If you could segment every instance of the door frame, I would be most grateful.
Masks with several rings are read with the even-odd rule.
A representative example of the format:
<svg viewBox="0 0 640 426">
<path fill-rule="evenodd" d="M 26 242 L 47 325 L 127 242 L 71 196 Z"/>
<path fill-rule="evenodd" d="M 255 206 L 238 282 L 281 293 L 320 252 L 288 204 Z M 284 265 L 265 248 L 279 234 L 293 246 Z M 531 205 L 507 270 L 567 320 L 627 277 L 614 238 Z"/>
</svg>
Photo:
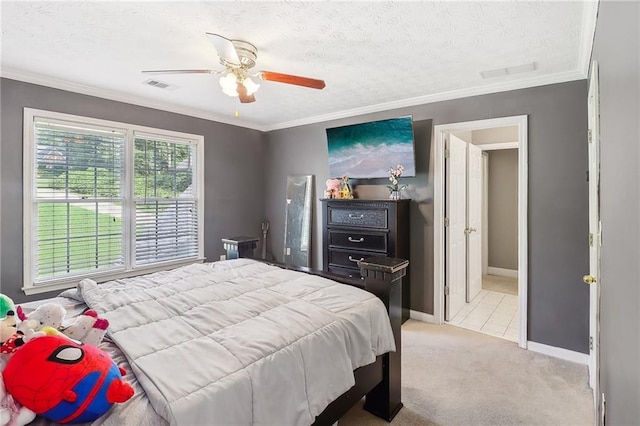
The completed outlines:
<svg viewBox="0 0 640 426">
<path fill-rule="evenodd" d="M 599 312 L 600 296 L 600 275 L 601 235 L 602 231 L 600 217 L 599 199 L 600 177 L 600 135 L 598 63 L 594 60 L 591 65 L 588 94 L 588 155 L 589 191 L 589 230 L 590 234 L 589 261 L 589 274 L 597 279 L 590 287 L 589 321 L 590 349 L 588 366 L 589 372 L 589 384 L 593 391 L 594 403 L 597 424 L 602 421 L 599 402 L 600 394 L 599 360 L 600 332 Z"/>
<path fill-rule="evenodd" d="M 435 154 L 434 171 L 434 321 L 438 324 L 444 323 L 444 304 L 445 238 L 444 220 L 445 216 L 444 203 L 445 198 L 444 153 L 445 134 L 452 132 L 475 130 L 497 127 L 518 126 L 518 274 L 518 292 L 520 324 L 518 345 L 522 348 L 527 348 L 528 252 L 527 248 L 528 234 L 527 214 L 528 184 L 528 115 L 523 115 L 445 124 L 434 126 Z"/>
</svg>

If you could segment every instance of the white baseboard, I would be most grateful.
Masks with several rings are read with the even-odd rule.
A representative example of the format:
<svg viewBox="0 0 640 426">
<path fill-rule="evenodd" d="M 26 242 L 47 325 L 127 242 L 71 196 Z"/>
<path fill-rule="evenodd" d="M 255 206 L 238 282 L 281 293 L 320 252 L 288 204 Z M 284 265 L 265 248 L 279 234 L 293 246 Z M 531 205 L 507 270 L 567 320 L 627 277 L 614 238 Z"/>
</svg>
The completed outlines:
<svg viewBox="0 0 640 426">
<path fill-rule="evenodd" d="M 502 268 L 492 267 L 489 266 L 487 269 L 487 273 L 490 275 L 503 276 L 503 277 L 518 278 L 518 271 L 516 270 L 506 269 Z"/>
<path fill-rule="evenodd" d="M 581 364 L 588 365 L 589 361 L 589 355 L 582 353 L 561 348 L 551 346 L 535 342 L 529 341 L 527 343 L 527 349 L 536 352 L 573 362 Z"/>
<path fill-rule="evenodd" d="M 410 310 L 410 319 L 421 321 L 426 323 L 437 324 L 433 315 L 421 312 L 420 311 Z"/>
</svg>

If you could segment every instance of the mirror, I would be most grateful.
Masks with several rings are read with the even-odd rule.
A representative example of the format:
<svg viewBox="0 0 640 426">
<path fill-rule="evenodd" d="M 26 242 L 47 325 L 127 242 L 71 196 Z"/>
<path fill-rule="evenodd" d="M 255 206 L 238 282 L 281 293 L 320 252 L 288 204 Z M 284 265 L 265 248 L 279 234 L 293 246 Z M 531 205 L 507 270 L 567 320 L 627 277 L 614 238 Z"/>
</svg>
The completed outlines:
<svg viewBox="0 0 640 426">
<path fill-rule="evenodd" d="M 285 264 L 310 267 L 311 233 L 311 222 L 313 191 L 313 175 L 301 175 L 293 176 L 289 175 L 287 179 L 285 228 L 284 254 L 283 258 Z"/>
</svg>

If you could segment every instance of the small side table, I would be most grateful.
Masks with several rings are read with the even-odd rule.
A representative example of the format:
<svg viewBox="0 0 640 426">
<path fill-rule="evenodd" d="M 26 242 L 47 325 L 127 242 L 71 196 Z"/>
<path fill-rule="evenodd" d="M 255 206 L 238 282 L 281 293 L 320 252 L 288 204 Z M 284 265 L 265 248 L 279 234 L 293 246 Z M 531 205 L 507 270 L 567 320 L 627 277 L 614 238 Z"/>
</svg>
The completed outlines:
<svg viewBox="0 0 640 426">
<path fill-rule="evenodd" d="M 227 252 L 226 259 L 249 258 L 253 258 L 254 250 L 257 246 L 258 238 L 242 236 L 235 236 L 237 237 L 224 238 L 222 239 L 223 247 Z"/>
</svg>

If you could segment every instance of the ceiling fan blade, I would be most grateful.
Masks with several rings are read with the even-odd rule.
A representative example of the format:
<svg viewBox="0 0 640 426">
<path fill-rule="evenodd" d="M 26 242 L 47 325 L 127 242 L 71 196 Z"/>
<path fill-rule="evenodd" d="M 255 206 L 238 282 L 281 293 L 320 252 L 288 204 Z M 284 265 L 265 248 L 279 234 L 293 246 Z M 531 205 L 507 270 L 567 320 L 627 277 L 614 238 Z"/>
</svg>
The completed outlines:
<svg viewBox="0 0 640 426">
<path fill-rule="evenodd" d="M 239 97 L 240 102 L 243 103 L 250 103 L 255 102 L 255 98 L 253 94 L 251 95 L 247 95 L 247 90 L 245 86 L 241 83 L 237 83 L 237 90 Z"/>
<path fill-rule="evenodd" d="M 148 74 L 203 74 L 217 74 L 223 71 L 210 70 L 202 69 L 192 69 L 190 70 L 145 70 L 141 73 Z"/>
<path fill-rule="evenodd" d="M 218 34 L 206 33 L 209 39 L 214 46 L 216 50 L 219 57 L 225 62 L 231 65 L 239 66 L 241 63 L 236 50 L 231 40 L 224 37 Z"/>
<path fill-rule="evenodd" d="M 323 89 L 325 86 L 325 82 L 321 80 L 298 76 L 267 71 L 262 71 L 257 74 L 259 78 L 264 80 L 296 85 L 310 88 L 319 89 Z"/>
</svg>

